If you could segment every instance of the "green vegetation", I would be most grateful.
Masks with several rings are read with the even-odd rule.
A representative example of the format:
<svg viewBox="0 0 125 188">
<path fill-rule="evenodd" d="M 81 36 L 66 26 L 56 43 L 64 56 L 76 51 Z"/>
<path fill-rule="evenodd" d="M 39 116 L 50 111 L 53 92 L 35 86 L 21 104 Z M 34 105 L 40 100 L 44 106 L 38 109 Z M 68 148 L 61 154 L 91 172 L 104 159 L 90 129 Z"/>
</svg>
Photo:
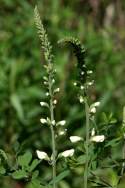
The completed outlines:
<svg viewBox="0 0 125 188">
<path fill-rule="evenodd" d="M 125 184 L 124 178 L 125 174 L 124 168 L 125 166 L 124 155 L 125 146 L 124 139 L 124 124 L 125 114 L 123 108 L 125 105 L 124 98 L 125 90 L 124 86 L 125 82 L 124 76 L 125 68 L 124 61 L 125 57 L 124 48 L 125 33 L 124 29 L 125 17 L 125 5 L 124 1 L 82 1 L 34 0 L 0 0 L 0 7 L 0 101 L 1 105 L 0 112 L 0 134 L 1 138 L 0 147 L 0 186 L 3 188 L 42 188 L 46 187 L 51 188 L 68 188 L 99 187 L 124 188 Z M 40 34 L 40 43 L 34 23 L 34 8 L 37 2 L 40 14 L 53 48 L 52 49 L 44 29 L 40 30 L 39 24 L 37 24 L 38 33 Z M 49 72 L 49 95 L 51 95 L 51 85 L 53 81 L 53 72 L 56 68 L 56 82 L 54 83 L 55 95 L 50 97 L 45 95 L 47 86 L 42 83 L 46 81 L 45 74 L 45 70 Z M 54 65 L 54 69 L 42 67 L 47 62 Z M 47 122 L 51 129 L 46 126 L 41 126 L 40 119 L 42 123 Z M 86 88 L 86 83 L 92 83 L 92 87 Z M 68 44 L 67 49 L 59 44 Z M 55 142 L 50 136 L 57 136 Z M 66 127 L 57 125 L 65 124 L 66 119 Z M 42 100 L 41 106 L 48 108 L 41 108 L 39 104 Z M 51 105 L 50 115 L 48 109 Z M 52 176 L 52 170 L 51 165 L 53 168 L 53 179 Z M 41 151 L 46 151 L 43 153 L 37 153 Z M 61 89 L 58 94 L 58 87 Z M 74 51 L 69 51 L 70 47 Z M 82 71 L 86 73 L 80 75 Z M 97 142 L 97 138 L 102 140 Z M 56 141 L 56 147 L 53 145 Z M 76 58 L 72 55 L 75 53 Z M 54 109 L 54 118 L 53 115 L 53 107 Z M 85 62 L 86 66 L 82 66 Z M 88 73 L 91 73 L 88 78 Z"/>
</svg>

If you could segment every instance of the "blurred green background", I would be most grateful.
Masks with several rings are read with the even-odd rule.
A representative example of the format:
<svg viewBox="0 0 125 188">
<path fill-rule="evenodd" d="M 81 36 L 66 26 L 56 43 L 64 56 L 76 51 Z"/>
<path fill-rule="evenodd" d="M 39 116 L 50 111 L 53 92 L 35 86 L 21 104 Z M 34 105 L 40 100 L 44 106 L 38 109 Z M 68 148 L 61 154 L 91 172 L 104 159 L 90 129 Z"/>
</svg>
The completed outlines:
<svg viewBox="0 0 125 188">
<path fill-rule="evenodd" d="M 76 61 L 71 51 L 65 48 L 61 48 L 57 45 L 57 41 L 61 38 L 67 36 L 74 36 L 80 39 L 86 48 L 86 61 L 88 65 L 94 72 L 93 76 L 95 83 L 90 95 L 92 101 L 101 101 L 101 105 L 97 114 L 97 122 L 101 122 L 101 115 L 103 111 L 108 114 L 112 113 L 118 122 L 114 130 L 117 129 L 122 119 L 122 109 L 125 104 L 125 43 L 125 0 L 120 0 L 45 0 L 0 0 L 0 139 L 0 148 L 4 150 L 11 155 L 15 155 L 15 151 L 19 146 L 23 152 L 29 148 L 35 156 L 35 150 L 39 149 L 51 151 L 50 149 L 51 141 L 49 129 L 41 126 L 39 120 L 41 116 L 45 116 L 47 112 L 39 106 L 39 102 L 44 100 L 45 96 L 42 84 L 42 78 L 44 71 L 42 66 L 43 58 L 40 48 L 40 44 L 34 24 L 34 8 L 37 3 L 42 20 L 52 44 L 55 57 L 55 67 L 57 70 L 57 86 L 61 88 L 61 91 L 57 97 L 58 102 L 55 114 L 57 120 L 63 119 L 67 119 L 67 135 L 65 139 L 62 137 L 58 142 L 58 149 L 62 151 L 66 148 L 71 146 L 68 140 L 69 135 L 80 135 L 84 134 L 82 128 L 82 122 L 84 115 L 81 107 L 78 103 L 75 90 L 73 86 L 74 76 L 76 70 L 74 65 Z M 3 188 L 20 188 L 24 187 L 22 183 L 18 183 L 14 182 L 8 178 L 1 178 L 0 185 Z M 41 169 L 42 176 L 46 178 L 50 176 L 51 171 L 44 166 L 44 170 Z M 76 181 L 69 180 L 71 187 L 77 187 L 77 183 L 83 180 L 76 178 Z M 69 188 L 69 184 L 63 181 L 61 187 Z M 61 144 L 63 140 L 63 145 Z"/>
</svg>

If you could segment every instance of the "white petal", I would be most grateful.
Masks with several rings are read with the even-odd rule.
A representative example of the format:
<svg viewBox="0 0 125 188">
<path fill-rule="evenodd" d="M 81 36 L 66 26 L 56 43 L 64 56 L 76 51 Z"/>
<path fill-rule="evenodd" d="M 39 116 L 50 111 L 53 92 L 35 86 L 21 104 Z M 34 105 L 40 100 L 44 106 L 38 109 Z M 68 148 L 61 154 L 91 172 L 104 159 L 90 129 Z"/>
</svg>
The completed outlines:
<svg viewBox="0 0 125 188">
<path fill-rule="evenodd" d="M 74 82 L 73 85 L 76 86 L 77 84 L 78 83 Z"/>
<path fill-rule="evenodd" d="M 90 86 L 93 85 L 93 82 L 88 82 L 89 87 Z"/>
<path fill-rule="evenodd" d="M 50 93 L 46 92 L 46 96 L 49 96 L 49 94 Z"/>
<path fill-rule="evenodd" d="M 65 134 L 65 130 L 61 130 L 63 131 L 59 131 L 59 135 L 61 136 Z"/>
<path fill-rule="evenodd" d="M 97 103 L 96 101 L 93 105 L 96 107 L 98 107 L 100 104 L 99 100 Z"/>
<path fill-rule="evenodd" d="M 47 122 L 47 120 L 43 118 L 41 118 L 40 121 L 42 124 L 46 124 Z"/>
<path fill-rule="evenodd" d="M 79 98 L 80 103 L 83 103 L 84 101 L 84 99 L 81 95 Z"/>
<path fill-rule="evenodd" d="M 66 122 L 65 120 L 61 120 L 63 121 L 59 121 L 56 125 L 58 126 L 59 125 L 63 126 L 67 123 Z"/>
<path fill-rule="evenodd" d="M 52 123 L 52 125 L 55 125 L 55 120 L 53 120 Z"/>
<path fill-rule="evenodd" d="M 68 157 L 72 157 L 74 154 L 74 149 L 69 149 L 71 150 L 67 150 L 61 153 L 61 156 L 66 157 L 64 158 Z"/>
<path fill-rule="evenodd" d="M 42 151 L 36 150 L 37 155 L 39 159 L 44 160 L 42 159 L 46 160 L 49 160 L 49 158 L 47 154 L 47 153 Z"/>
<path fill-rule="evenodd" d="M 73 143 L 75 143 L 84 139 L 80 138 L 82 137 L 76 136 L 70 136 L 70 141 Z"/>
<path fill-rule="evenodd" d="M 55 99 L 53 102 L 53 104 L 57 104 L 57 100 Z"/>
<path fill-rule="evenodd" d="M 91 141 L 96 142 L 103 142 L 105 140 L 105 136 L 103 135 L 99 135 L 91 137 Z"/>
<path fill-rule="evenodd" d="M 82 75 L 86 74 L 82 71 L 81 74 Z"/>
<path fill-rule="evenodd" d="M 91 70 L 87 71 L 87 74 L 92 74 L 93 72 L 94 71 Z"/>
<path fill-rule="evenodd" d="M 84 88 L 84 86 L 81 86 L 80 89 L 83 90 Z"/>
<path fill-rule="evenodd" d="M 42 106 L 49 107 L 49 105 L 45 102 L 40 102 L 41 107 Z"/>
<path fill-rule="evenodd" d="M 56 93 L 60 91 L 60 88 L 56 88 L 54 91 L 54 93 Z"/>
<path fill-rule="evenodd" d="M 92 113 L 96 113 L 96 109 L 97 108 L 93 107 L 91 108 L 90 109 L 91 114 Z"/>
<path fill-rule="evenodd" d="M 93 127 L 91 134 L 91 136 L 94 136 L 95 134 L 95 129 Z"/>
<path fill-rule="evenodd" d="M 55 79 L 52 79 L 52 83 L 55 83 Z"/>
</svg>

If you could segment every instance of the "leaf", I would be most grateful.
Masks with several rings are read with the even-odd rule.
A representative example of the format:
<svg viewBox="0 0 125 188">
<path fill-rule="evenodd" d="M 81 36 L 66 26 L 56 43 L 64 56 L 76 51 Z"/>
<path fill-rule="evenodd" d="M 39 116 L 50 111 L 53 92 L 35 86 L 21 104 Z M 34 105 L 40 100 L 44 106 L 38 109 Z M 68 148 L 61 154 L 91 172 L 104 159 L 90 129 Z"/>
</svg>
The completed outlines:
<svg viewBox="0 0 125 188">
<path fill-rule="evenodd" d="M 6 173 L 6 169 L 2 166 L 0 166 L 0 174 L 3 175 Z"/>
<path fill-rule="evenodd" d="M 8 158 L 4 150 L 0 149 L 0 156 L 2 156 L 2 157 L 6 162 L 8 159 Z"/>
<path fill-rule="evenodd" d="M 23 167 L 24 166 L 28 166 L 32 159 L 32 153 L 28 151 L 23 155 L 19 156 L 17 160 L 19 165 Z"/>
<path fill-rule="evenodd" d="M 37 178 L 39 174 L 39 171 L 37 170 L 33 172 L 32 175 L 32 180 Z"/>
<path fill-rule="evenodd" d="M 81 155 L 77 158 L 78 164 L 85 164 L 86 162 L 86 156 L 85 155 Z"/>
<path fill-rule="evenodd" d="M 19 100 L 19 96 L 15 93 L 11 95 L 10 99 L 12 104 L 16 111 L 19 118 L 23 123 L 24 121 L 24 114 L 20 99 Z"/>
<path fill-rule="evenodd" d="M 53 183 L 54 180 L 56 184 L 57 183 L 63 179 L 67 176 L 68 176 L 70 171 L 68 170 L 66 170 L 64 171 L 58 175 L 55 179 L 50 181 L 49 185 L 52 185 Z"/>
<path fill-rule="evenodd" d="M 32 188 L 48 188 L 45 186 L 43 186 L 39 183 L 42 183 L 37 179 L 33 179 L 31 182 L 29 187 Z"/>
<path fill-rule="evenodd" d="M 34 170 L 41 161 L 37 159 L 36 159 L 34 160 L 33 160 L 32 164 L 30 166 L 29 170 L 30 172 Z"/>
<path fill-rule="evenodd" d="M 116 144 L 118 144 L 121 139 L 121 137 L 113 139 L 110 141 L 108 141 L 108 143 L 104 146 L 106 147 L 111 146 L 114 147 L 112 146 L 116 146 Z"/>
<path fill-rule="evenodd" d="M 27 172 L 24 170 L 18 170 L 12 173 L 12 177 L 15 179 L 21 179 L 29 177 L 27 176 Z"/>
</svg>

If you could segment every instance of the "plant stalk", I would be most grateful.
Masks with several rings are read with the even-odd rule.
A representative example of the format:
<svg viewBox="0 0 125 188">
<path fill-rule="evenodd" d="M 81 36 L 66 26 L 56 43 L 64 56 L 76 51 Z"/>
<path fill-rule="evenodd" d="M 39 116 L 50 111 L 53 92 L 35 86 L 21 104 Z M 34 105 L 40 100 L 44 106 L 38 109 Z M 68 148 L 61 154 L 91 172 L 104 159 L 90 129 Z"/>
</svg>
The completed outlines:
<svg viewBox="0 0 125 188">
<path fill-rule="evenodd" d="M 49 87 L 50 101 L 50 112 L 51 124 L 50 128 L 51 128 L 52 145 L 52 162 L 53 176 L 53 188 L 56 188 L 57 187 L 55 182 L 56 174 L 56 147 L 55 138 L 55 134 L 54 129 L 52 123 L 54 120 L 54 113 L 53 98 L 52 88 L 51 73 L 49 76 Z"/>
<path fill-rule="evenodd" d="M 122 124 L 123 128 L 123 140 L 124 138 L 123 142 L 122 155 L 123 160 L 125 159 L 125 106 L 123 109 L 123 126 Z M 125 162 L 123 161 L 122 166 L 121 172 L 121 176 L 123 176 L 125 168 Z"/>
<path fill-rule="evenodd" d="M 125 157 L 125 140 L 124 142 L 122 152 L 122 158 L 124 161 Z M 122 163 L 121 176 L 123 176 L 125 167 L 125 162 Z M 124 137 L 124 139 L 125 139 L 125 138 Z"/>
<path fill-rule="evenodd" d="M 85 107 L 86 121 L 86 161 L 84 175 L 84 188 L 87 188 L 88 186 L 88 170 L 89 160 L 88 162 L 89 154 L 89 106 L 86 98 L 85 103 Z"/>
</svg>

